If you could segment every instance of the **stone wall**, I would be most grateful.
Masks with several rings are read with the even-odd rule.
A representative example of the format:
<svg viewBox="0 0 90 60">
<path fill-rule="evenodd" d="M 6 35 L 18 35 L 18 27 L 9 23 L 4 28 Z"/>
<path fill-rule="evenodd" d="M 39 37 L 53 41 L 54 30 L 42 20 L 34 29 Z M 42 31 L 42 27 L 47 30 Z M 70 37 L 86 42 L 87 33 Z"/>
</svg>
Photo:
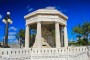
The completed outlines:
<svg viewBox="0 0 90 60">
<path fill-rule="evenodd" d="M 89 56 L 88 53 L 89 55 L 87 47 L 74 47 L 62 48 L 64 47 L 60 48 L 56 49 L 58 48 L 40 48 L 42 49 L 38 48 L 40 49 L 36 48 L 32 48 L 24 49 L 26 48 L 20 49 L 16 49 L 12 48 L 14 49 L 8 48 L 0 48 L 0 60 L 89 60 Z"/>
</svg>

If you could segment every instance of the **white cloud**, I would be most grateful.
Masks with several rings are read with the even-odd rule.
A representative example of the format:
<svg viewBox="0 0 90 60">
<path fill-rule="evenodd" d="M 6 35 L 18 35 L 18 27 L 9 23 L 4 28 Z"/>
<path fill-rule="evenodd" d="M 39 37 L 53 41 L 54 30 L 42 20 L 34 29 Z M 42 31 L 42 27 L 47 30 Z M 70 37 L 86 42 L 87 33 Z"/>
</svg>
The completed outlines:
<svg viewBox="0 0 90 60">
<path fill-rule="evenodd" d="M 15 40 L 12 42 L 17 43 L 18 43 L 18 40 Z"/>
<path fill-rule="evenodd" d="M 61 12 L 67 12 L 67 10 L 61 10 Z"/>
<path fill-rule="evenodd" d="M 9 35 L 15 35 L 17 33 L 15 32 L 9 32 Z"/>
<path fill-rule="evenodd" d="M 18 29 L 14 27 L 10 27 L 9 30 L 13 30 L 16 31 Z"/>
<path fill-rule="evenodd" d="M 14 42 L 16 39 L 17 30 L 16 32 L 17 28 L 13 27 L 10 27 L 9 30 L 9 32 L 8 39 L 10 43 Z"/>
<path fill-rule="evenodd" d="M 12 36 L 10 35 L 9 34 L 8 39 L 12 40 L 16 38 L 16 36 Z"/>
<path fill-rule="evenodd" d="M 26 8 L 29 12 L 33 11 L 34 10 L 29 4 Z"/>
<path fill-rule="evenodd" d="M 13 27 L 10 27 L 9 29 L 9 33 L 8 38 L 10 43 L 12 40 L 12 43 L 15 39 L 16 41 L 16 32 L 17 28 Z"/>
<path fill-rule="evenodd" d="M 2 19 L 2 15 L 0 13 L 0 19 Z"/>
<path fill-rule="evenodd" d="M 15 41 L 16 39 L 16 32 L 9 32 L 9 34 L 8 39 L 10 43 L 11 41 L 11 43 Z"/>
<path fill-rule="evenodd" d="M 8 39 L 12 40 L 11 39 L 13 40 L 16 39 L 16 32 L 9 32 L 9 33 Z"/>
<path fill-rule="evenodd" d="M 28 5 L 27 5 L 26 9 L 30 8 L 32 6 Z"/>
<path fill-rule="evenodd" d="M 30 13 L 33 9 L 34 8 L 29 8 L 28 10 Z"/>
<path fill-rule="evenodd" d="M 9 40 L 10 43 L 18 43 L 18 40 L 16 39 L 14 40 Z"/>
</svg>

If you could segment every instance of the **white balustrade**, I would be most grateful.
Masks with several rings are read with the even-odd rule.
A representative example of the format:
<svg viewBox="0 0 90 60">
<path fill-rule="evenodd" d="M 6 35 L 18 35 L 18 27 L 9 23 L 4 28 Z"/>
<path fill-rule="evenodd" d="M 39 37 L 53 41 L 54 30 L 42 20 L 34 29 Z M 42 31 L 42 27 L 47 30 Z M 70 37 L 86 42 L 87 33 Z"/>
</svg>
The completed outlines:
<svg viewBox="0 0 90 60">
<path fill-rule="evenodd" d="M 35 48 L 24 48 L 20 49 L 18 48 L 19 49 L 11 48 L 0 48 L 0 60 L 89 60 L 89 58 L 90 58 L 88 54 L 86 54 L 90 51 L 86 48 L 88 47 L 82 46 L 84 47 L 74 47 L 62 48 L 64 47 L 58 48 L 39 48 L 41 49 Z"/>
</svg>

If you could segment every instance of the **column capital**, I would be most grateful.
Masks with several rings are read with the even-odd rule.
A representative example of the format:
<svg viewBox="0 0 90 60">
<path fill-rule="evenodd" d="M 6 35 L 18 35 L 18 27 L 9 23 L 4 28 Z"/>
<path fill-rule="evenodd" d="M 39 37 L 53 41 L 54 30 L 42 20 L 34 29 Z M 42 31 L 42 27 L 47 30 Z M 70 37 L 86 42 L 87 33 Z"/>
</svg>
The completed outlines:
<svg viewBox="0 0 90 60">
<path fill-rule="evenodd" d="M 67 27 L 67 25 L 63 25 L 63 29 L 65 27 Z"/>
<path fill-rule="evenodd" d="M 55 25 L 57 22 L 59 25 L 59 22 L 55 21 Z"/>
<path fill-rule="evenodd" d="M 41 23 L 41 21 L 37 21 L 37 23 Z"/>
<path fill-rule="evenodd" d="M 30 27 L 30 25 L 28 24 L 26 25 L 24 25 Z"/>
</svg>

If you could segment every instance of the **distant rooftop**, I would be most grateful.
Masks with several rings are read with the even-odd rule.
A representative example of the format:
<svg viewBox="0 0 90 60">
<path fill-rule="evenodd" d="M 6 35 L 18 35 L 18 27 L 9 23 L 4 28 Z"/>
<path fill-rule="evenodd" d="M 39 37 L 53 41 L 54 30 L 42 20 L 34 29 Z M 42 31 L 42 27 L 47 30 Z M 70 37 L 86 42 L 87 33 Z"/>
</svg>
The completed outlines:
<svg viewBox="0 0 90 60">
<path fill-rule="evenodd" d="M 53 7 L 46 7 L 45 9 L 51 10 L 55 10 L 57 8 Z"/>
</svg>

